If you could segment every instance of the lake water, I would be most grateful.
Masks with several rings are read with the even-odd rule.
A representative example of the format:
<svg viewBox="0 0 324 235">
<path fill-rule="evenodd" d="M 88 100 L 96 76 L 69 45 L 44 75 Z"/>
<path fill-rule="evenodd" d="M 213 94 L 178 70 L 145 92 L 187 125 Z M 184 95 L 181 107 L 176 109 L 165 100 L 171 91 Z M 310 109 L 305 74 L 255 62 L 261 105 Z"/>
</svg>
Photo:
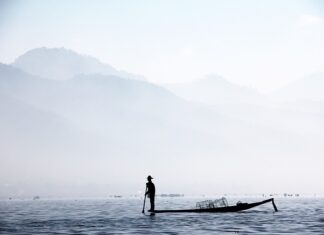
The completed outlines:
<svg viewBox="0 0 324 235">
<path fill-rule="evenodd" d="M 179 214 L 156 214 L 155 216 L 145 215 L 141 213 L 143 202 L 141 198 L 122 199 L 89 199 L 67 200 L 6 200 L 0 201 L 0 234 L 209 234 L 213 233 L 230 234 L 245 234 L 249 233 L 262 234 L 281 234 L 285 233 L 304 234 L 324 234 L 324 199 L 317 198 L 307 199 L 302 198 L 290 199 L 274 199 L 280 212 L 274 212 L 272 204 L 268 203 L 244 212 L 219 214 L 208 213 L 198 214 L 191 213 Z M 193 208 L 196 202 L 207 198 L 156 198 L 156 209 L 177 208 Z M 264 200 L 264 198 L 235 199 L 231 198 L 227 200 L 231 204 L 239 200 L 246 202 L 252 202 Z"/>
</svg>

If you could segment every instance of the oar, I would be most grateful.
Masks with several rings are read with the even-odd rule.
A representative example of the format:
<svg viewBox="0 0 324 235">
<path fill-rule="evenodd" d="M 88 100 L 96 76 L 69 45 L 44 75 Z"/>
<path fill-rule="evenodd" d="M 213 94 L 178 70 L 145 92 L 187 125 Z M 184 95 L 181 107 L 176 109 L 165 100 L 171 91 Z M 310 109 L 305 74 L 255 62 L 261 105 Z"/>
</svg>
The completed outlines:
<svg viewBox="0 0 324 235">
<path fill-rule="evenodd" d="M 274 209 L 277 213 L 278 210 L 274 202 L 274 199 L 272 197 L 272 204 L 274 208 Z"/>
<path fill-rule="evenodd" d="M 144 213 L 145 205 L 146 195 L 147 187 L 145 190 L 144 201 L 143 206 L 142 213 Z"/>
</svg>

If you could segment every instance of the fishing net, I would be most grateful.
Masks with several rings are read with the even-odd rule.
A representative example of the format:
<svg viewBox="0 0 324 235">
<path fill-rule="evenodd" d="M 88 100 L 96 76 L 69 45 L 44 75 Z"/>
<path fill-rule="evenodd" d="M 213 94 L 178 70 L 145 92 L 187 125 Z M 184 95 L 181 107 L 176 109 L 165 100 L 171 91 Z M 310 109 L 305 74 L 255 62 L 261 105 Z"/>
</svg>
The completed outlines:
<svg viewBox="0 0 324 235">
<path fill-rule="evenodd" d="M 222 207 L 227 207 L 228 205 L 227 199 L 224 197 L 222 197 L 222 198 L 214 200 L 207 200 L 199 202 L 196 203 L 196 208 L 201 209 L 215 208 Z"/>
</svg>

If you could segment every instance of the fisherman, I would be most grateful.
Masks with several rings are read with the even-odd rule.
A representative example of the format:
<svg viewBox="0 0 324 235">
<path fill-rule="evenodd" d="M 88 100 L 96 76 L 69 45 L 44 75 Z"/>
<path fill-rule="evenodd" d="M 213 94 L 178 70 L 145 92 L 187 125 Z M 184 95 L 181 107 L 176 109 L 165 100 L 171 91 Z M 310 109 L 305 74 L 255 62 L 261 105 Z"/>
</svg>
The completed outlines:
<svg viewBox="0 0 324 235">
<path fill-rule="evenodd" d="M 149 211 L 152 212 L 154 211 L 154 207 L 155 191 L 155 186 L 152 181 L 153 178 L 149 175 L 147 178 L 148 182 L 146 184 L 146 191 L 145 195 L 149 195 L 147 196 L 151 199 L 150 200 L 151 207 Z"/>
</svg>

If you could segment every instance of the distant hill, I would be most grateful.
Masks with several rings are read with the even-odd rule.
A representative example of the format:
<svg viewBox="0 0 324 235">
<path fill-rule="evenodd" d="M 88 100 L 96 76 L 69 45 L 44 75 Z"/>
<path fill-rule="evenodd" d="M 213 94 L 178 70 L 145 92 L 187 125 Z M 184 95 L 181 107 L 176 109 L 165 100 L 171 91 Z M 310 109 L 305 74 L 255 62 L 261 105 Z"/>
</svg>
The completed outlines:
<svg viewBox="0 0 324 235">
<path fill-rule="evenodd" d="M 248 145 L 247 143 L 254 141 L 255 137 L 261 133 L 274 132 L 265 137 L 264 145 L 276 140 L 278 135 L 287 135 L 279 130 L 268 130 L 264 127 L 262 122 L 252 126 L 249 124 L 250 120 L 241 120 L 240 111 L 230 117 L 228 112 L 221 113 L 216 109 L 210 109 L 202 105 L 185 101 L 164 88 L 144 81 L 132 80 L 110 75 L 91 74 L 87 75 L 77 75 L 73 79 L 62 81 L 44 79 L 27 74 L 11 66 L 4 65 L 0 66 L 0 91 L 1 91 L 37 108 L 53 113 L 67 120 L 81 130 L 93 132 L 122 144 L 145 147 L 141 143 L 150 143 L 150 146 L 155 146 L 155 151 L 161 152 L 164 145 L 172 146 L 173 151 L 182 151 L 193 153 L 198 149 L 202 151 L 214 149 L 223 150 L 222 143 L 229 145 Z"/>
<path fill-rule="evenodd" d="M 294 101 L 298 100 L 311 101 L 319 102 L 317 101 L 324 101 L 324 72 L 320 72 L 305 77 L 301 79 L 291 83 L 288 85 L 276 91 L 269 95 L 272 99 L 279 101 Z"/>
<path fill-rule="evenodd" d="M 260 102 L 263 98 L 256 90 L 242 86 L 231 83 L 222 77 L 217 75 L 209 75 L 204 78 L 190 83 L 174 84 L 169 84 L 164 86 L 179 96 L 187 100 L 196 101 L 210 105 L 223 103 L 256 103 Z"/>
<path fill-rule="evenodd" d="M 33 147 L 38 146 L 39 147 L 44 144 L 48 146 L 52 144 L 57 145 L 63 141 L 63 140 L 72 139 L 72 134 L 75 130 L 71 124 L 65 119 L 54 113 L 40 109 L 24 102 L 12 96 L 3 93 L 3 91 L 0 91 L 0 107 L 1 111 L 0 120 L 0 125 L 1 133 L 0 135 L 2 142 L 11 142 L 11 144 L 17 143 L 24 144 L 26 148 L 28 144 L 35 144 Z M 39 143 L 36 146 L 35 139 Z"/>
<path fill-rule="evenodd" d="M 0 64 L 0 92 L 15 98 L 38 109 L 58 115 L 83 131 L 90 131 L 105 136 L 118 142 L 123 140 L 126 145 L 134 142 L 150 142 L 156 144 L 163 142 L 174 142 L 180 136 L 179 142 L 193 141 L 198 144 L 208 137 L 199 138 L 205 135 L 203 129 L 196 126 L 206 114 L 198 112 L 201 108 L 193 106 L 162 87 L 143 81 L 127 79 L 115 76 L 94 74 L 90 75 L 77 75 L 73 79 L 61 81 L 40 78 L 26 73 L 12 66 Z M 176 146 L 184 149 L 184 143 Z"/>
<path fill-rule="evenodd" d="M 152 173 L 160 180 L 159 187 L 179 189 L 179 184 L 174 179 L 180 180 L 184 184 L 193 185 L 188 180 L 194 172 L 197 187 L 205 181 L 208 190 L 213 184 L 216 190 L 226 191 L 227 187 L 237 181 L 240 185 L 246 181 L 261 185 L 270 177 L 275 177 L 288 186 L 296 181 L 307 164 L 318 163 L 312 160 L 323 156 L 322 140 L 324 131 L 323 120 L 323 102 L 288 102 L 278 105 L 263 103 L 260 95 L 252 89 L 235 85 L 220 77 L 211 76 L 191 84 L 179 84 L 179 87 L 168 89 L 148 82 L 111 73 L 115 71 L 107 68 L 100 74 L 98 69 L 89 69 L 88 64 L 83 67 L 81 63 L 61 64 L 59 59 L 51 64 L 53 56 L 46 56 L 42 59 L 50 59 L 48 63 L 42 62 L 45 69 L 41 70 L 26 63 L 22 66 L 0 64 L 0 184 L 0 195 L 17 195 L 21 192 L 30 195 L 39 195 L 40 190 L 47 193 L 49 187 L 53 187 L 50 195 L 56 195 L 64 185 L 64 192 L 76 195 L 93 193 L 89 189 L 89 185 L 99 184 L 104 196 L 107 191 L 114 192 L 125 189 L 125 185 L 135 185 L 131 190 L 137 192 L 138 180 Z M 58 55 L 71 53 L 72 61 L 76 61 L 79 55 L 64 49 L 35 49 L 42 51 L 58 50 Z M 286 165 L 296 169 L 289 178 L 285 177 L 287 173 Z M 70 182 L 74 188 L 61 182 Z M 123 176 L 123 172 L 127 172 L 127 180 Z M 44 184 L 39 184 L 41 178 Z"/>
<path fill-rule="evenodd" d="M 54 188 L 51 192 L 56 196 L 58 190 L 62 192 L 60 181 L 84 182 L 81 193 L 89 195 L 87 182 L 104 185 L 108 181 L 115 186 L 108 190 L 122 190 L 120 174 L 126 171 L 131 177 L 127 181 L 138 178 L 149 170 L 156 173 L 160 170 L 162 165 L 179 165 L 186 160 L 193 158 L 206 149 L 211 151 L 219 148 L 221 141 L 220 134 L 205 133 L 203 128 L 196 128 L 201 119 L 199 109 L 192 106 L 165 89 L 147 82 L 122 78 L 116 76 L 95 74 L 87 75 L 77 75 L 73 79 L 60 81 L 43 78 L 31 75 L 12 66 L 0 64 L 0 145 L 1 149 L 0 180 L 2 184 L 12 185 L 9 187 L 1 187 L 0 195 L 18 195 L 22 189 L 25 195 L 44 192 Z M 39 184 L 39 178 L 47 182 L 45 187 Z M 73 188 L 73 195 L 78 195 L 78 189 Z M 18 184 L 28 176 L 26 183 Z M 66 186 L 65 192 L 70 192 L 70 187 Z"/>
<path fill-rule="evenodd" d="M 58 80 L 63 80 L 70 79 L 76 75 L 81 74 L 97 74 L 114 75 L 119 76 L 125 78 L 141 80 L 145 80 L 145 78 L 141 76 L 132 74 L 122 71 L 116 69 L 110 65 L 101 62 L 95 58 L 90 56 L 79 54 L 71 50 L 63 48 L 48 48 L 45 47 L 41 48 L 37 48 L 29 51 L 17 58 L 12 65 L 25 71 L 33 75 L 36 75 L 44 78 L 48 78 Z"/>
</svg>

